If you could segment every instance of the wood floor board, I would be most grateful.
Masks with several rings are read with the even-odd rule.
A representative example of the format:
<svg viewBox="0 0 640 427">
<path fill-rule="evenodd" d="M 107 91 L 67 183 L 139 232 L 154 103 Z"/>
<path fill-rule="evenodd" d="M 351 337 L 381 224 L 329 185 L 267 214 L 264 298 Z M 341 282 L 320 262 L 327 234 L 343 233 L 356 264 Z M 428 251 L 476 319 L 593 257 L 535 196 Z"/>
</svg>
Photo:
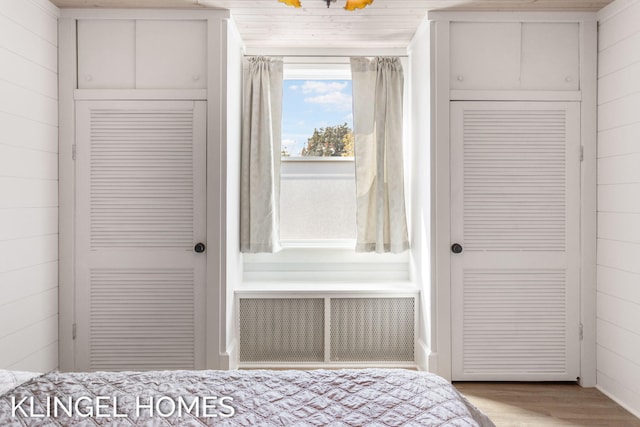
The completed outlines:
<svg viewBox="0 0 640 427">
<path fill-rule="evenodd" d="M 640 427 L 640 420 L 610 399 L 595 388 L 583 388 L 575 384 L 563 383 L 505 383 L 455 382 L 455 387 L 483 412 L 490 417 L 497 427 L 573 427 L 590 426 L 613 427 Z"/>
</svg>

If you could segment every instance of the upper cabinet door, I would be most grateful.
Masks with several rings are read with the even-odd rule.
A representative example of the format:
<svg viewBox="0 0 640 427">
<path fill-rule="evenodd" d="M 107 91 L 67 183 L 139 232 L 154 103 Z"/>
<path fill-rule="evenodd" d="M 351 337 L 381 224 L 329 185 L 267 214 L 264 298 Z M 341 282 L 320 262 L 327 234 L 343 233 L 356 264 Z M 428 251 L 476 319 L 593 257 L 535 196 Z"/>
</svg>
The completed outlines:
<svg viewBox="0 0 640 427">
<path fill-rule="evenodd" d="M 579 23 L 522 23 L 522 73 L 521 80 L 523 89 L 562 90 L 579 90 Z"/>
<path fill-rule="evenodd" d="M 206 68 L 207 58 L 207 32 L 206 21 L 138 21 L 136 27 L 136 87 L 140 89 L 185 89 L 206 88 L 207 72 Z"/>
<path fill-rule="evenodd" d="M 198 89 L 207 87 L 207 30 L 206 21 L 194 20 L 189 21 L 173 20 L 80 20 L 78 24 L 78 88 L 83 89 Z"/>
<path fill-rule="evenodd" d="M 450 88 L 456 90 L 528 90 L 573 91 L 579 90 L 579 23 L 540 23 L 452 22 L 451 26 L 450 53 L 451 65 Z"/>
<path fill-rule="evenodd" d="M 83 89 L 135 89 L 135 20 L 79 20 L 78 25 L 78 88 Z"/>
<path fill-rule="evenodd" d="M 520 71 L 521 23 L 455 23 L 451 24 L 451 89 L 502 90 L 517 90 L 520 86 L 519 78 Z"/>
</svg>

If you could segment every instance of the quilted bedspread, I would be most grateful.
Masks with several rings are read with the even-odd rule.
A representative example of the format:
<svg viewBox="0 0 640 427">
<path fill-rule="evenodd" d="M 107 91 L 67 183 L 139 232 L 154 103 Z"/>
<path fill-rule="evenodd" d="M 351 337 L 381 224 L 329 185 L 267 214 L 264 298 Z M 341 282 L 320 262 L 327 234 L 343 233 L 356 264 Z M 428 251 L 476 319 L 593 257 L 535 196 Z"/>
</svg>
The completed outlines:
<svg viewBox="0 0 640 427">
<path fill-rule="evenodd" d="M 366 369 L 362 370 L 270 371 L 166 371 L 142 372 L 50 373 L 37 377 L 0 396 L 0 426 L 273 426 L 473 426 L 488 427 L 494 424 L 470 404 L 444 379 L 428 373 L 394 369 Z"/>
</svg>

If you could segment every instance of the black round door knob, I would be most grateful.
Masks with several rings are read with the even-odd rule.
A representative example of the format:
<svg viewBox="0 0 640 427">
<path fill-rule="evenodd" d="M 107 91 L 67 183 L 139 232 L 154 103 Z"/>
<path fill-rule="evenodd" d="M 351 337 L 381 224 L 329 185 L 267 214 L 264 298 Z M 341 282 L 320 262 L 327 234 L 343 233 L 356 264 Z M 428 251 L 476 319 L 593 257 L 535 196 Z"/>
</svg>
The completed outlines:
<svg viewBox="0 0 640 427">
<path fill-rule="evenodd" d="M 205 244 L 201 243 L 197 243 L 194 247 L 194 251 L 197 253 L 201 253 L 205 252 L 206 248 Z"/>
<path fill-rule="evenodd" d="M 463 248 L 460 244 L 456 243 L 454 243 L 451 247 L 451 251 L 455 254 L 457 254 L 462 253 L 463 249 Z"/>
</svg>

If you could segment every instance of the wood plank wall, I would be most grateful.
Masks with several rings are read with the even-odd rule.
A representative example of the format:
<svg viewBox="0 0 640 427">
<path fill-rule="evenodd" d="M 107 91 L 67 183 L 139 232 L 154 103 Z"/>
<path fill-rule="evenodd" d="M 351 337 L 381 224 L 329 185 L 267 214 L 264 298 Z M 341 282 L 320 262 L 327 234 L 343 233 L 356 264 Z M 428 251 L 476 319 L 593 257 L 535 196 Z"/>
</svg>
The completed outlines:
<svg viewBox="0 0 640 427">
<path fill-rule="evenodd" d="M 599 31 L 598 114 L 598 204 L 597 333 L 597 386 L 636 415 L 640 415 L 640 0 L 617 0 L 599 13 L 600 23 Z"/>
<path fill-rule="evenodd" d="M 58 9 L 46 0 L 1 0 L 0 5 L 0 369 L 46 371 L 57 368 L 58 363 L 57 333 L 58 325 L 58 148 L 57 23 Z"/>
</svg>

